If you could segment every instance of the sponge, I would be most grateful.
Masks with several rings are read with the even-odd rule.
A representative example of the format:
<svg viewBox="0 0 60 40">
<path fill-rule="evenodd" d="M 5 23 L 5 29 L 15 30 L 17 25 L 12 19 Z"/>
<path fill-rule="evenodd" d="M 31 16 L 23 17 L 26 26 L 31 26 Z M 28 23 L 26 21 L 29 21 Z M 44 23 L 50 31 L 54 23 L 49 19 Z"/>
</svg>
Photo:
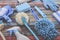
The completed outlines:
<svg viewBox="0 0 60 40">
<path fill-rule="evenodd" d="M 15 17 L 17 23 L 18 21 L 18 24 L 23 25 L 22 21 L 21 20 L 22 17 L 25 17 L 27 24 L 29 21 L 29 17 L 26 13 L 22 12 L 20 13 L 18 13 Z"/>
</svg>

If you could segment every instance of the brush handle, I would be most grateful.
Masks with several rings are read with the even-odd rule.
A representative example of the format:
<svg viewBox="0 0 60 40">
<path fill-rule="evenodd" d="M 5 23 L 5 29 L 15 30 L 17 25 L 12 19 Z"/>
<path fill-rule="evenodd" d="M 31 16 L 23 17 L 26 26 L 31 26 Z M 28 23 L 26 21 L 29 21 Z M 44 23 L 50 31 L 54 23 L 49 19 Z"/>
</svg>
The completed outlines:
<svg viewBox="0 0 60 40">
<path fill-rule="evenodd" d="M 39 18 L 37 14 L 34 14 L 36 13 L 32 10 L 34 9 L 30 9 L 30 11 L 34 17 L 36 19 L 34 20 L 39 20 Z"/>
<path fill-rule="evenodd" d="M 60 23 L 60 17 L 59 12 L 55 12 L 57 13 L 53 13 L 53 17 L 57 20 L 58 23 Z"/>
<path fill-rule="evenodd" d="M 3 39 L 3 40 L 7 40 L 6 39 L 1 31 L 0 30 L 0 34 Z"/>
<path fill-rule="evenodd" d="M 37 40 L 39 40 L 37 36 L 36 35 L 27 24 L 26 22 L 25 25 L 35 38 Z"/>
<path fill-rule="evenodd" d="M 57 11 L 56 13 L 59 17 L 60 15 L 60 11 Z"/>
<path fill-rule="evenodd" d="M 6 21 L 7 19 L 7 22 L 12 22 L 12 21 L 8 16 L 4 15 L 3 17 Z"/>
<path fill-rule="evenodd" d="M 46 16 L 36 5 L 35 8 L 43 18 L 46 18 Z"/>
<path fill-rule="evenodd" d="M 26 20 L 23 16 L 22 18 L 22 21 L 25 26 L 32 34 L 35 38 L 36 40 L 40 40 L 39 39 L 36 35 L 27 24 Z"/>
</svg>

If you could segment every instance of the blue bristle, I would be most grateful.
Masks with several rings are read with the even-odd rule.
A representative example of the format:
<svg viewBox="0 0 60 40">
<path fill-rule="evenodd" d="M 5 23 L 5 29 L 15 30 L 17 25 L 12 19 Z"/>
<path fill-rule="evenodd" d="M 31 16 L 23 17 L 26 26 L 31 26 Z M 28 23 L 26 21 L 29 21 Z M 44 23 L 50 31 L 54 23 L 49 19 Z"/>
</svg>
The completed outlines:
<svg viewBox="0 0 60 40">
<path fill-rule="evenodd" d="M 28 11 L 30 9 L 30 5 L 28 3 L 24 3 L 20 5 L 18 5 L 16 6 L 16 10 L 19 12 Z"/>
<path fill-rule="evenodd" d="M 39 20 L 35 23 L 35 27 L 34 28 L 37 31 L 38 35 L 41 35 L 44 38 L 44 40 L 46 39 L 46 40 L 54 38 L 55 36 L 57 36 L 58 33 L 57 33 L 56 29 L 54 28 L 54 24 L 49 21 L 44 19 L 43 21 L 42 19 Z M 47 37 L 48 37 L 48 38 Z M 47 38 L 47 39 L 46 38 Z"/>
</svg>

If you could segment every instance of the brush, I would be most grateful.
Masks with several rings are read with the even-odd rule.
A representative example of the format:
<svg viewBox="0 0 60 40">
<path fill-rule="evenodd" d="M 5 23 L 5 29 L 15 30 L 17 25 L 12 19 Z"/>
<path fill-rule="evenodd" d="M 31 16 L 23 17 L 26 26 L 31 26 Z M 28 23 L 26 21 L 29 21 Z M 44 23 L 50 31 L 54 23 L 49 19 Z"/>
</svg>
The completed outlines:
<svg viewBox="0 0 60 40">
<path fill-rule="evenodd" d="M 21 31 L 20 27 L 15 26 L 15 27 L 10 28 L 6 30 L 6 32 L 10 32 L 10 36 L 12 33 L 13 32 L 14 33 L 17 39 L 18 40 L 30 40 L 30 39 L 19 32 L 20 31 Z"/>
<path fill-rule="evenodd" d="M 3 40 L 7 40 L 6 39 L 1 31 L 4 27 L 4 25 L 2 21 L 0 19 L 0 36 L 1 36 Z"/>
<path fill-rule="evenodd" d="M 22 5 L 20 5 L 20 8 L 23 8 L 22 10 L 21 9 L 19 10 L 21 12 L 24 10 L 24 12 L 30 10 L 30 11 L 36 20 L 36 23 L 35 23 L 35 30 L 37 30 L 39 35 L 40 34 L 41 36 L 43 36 L 44 40 L 46 39 L 46 40 L 50 40 L 50 37 L 51 37 L 52 40 L 52 36 L 56 36 L 57 35 L 57 31 L 54 28 L 55 25 L 52 22 L 48 20 L 45 14 L 43 14 L 43 12 L 39 11 L 39 12 L 41 12 L 41 15 L 42 15 L 43 19 L 39 19 L 39 17 L 36 14 L 34 14 L 34 12 L 32 8 L 30 6 L 28 3 L 22 4 Z M 52 30 L 53 31 L 53 35 L 52 35 L 52 32 L 50 32 L 51 29 L 54 29 L 54 30 Z M 46 35 L 50 33 L 51 35 Z M 45 38 L 49 37 L 48 39 Z M 23 7 L 23 6 L 26 6 L 26 7 Z M 46 25 L 47 27 L 45 27 Z M 39 29 L 41 27 L 41 29 Z M 44 29 L 46 30 L 44 31 Z M 42 25 L 40 26 L 40 25 Z M 44 28 L 43 27 L 44 27 Z M 47 31 L 48 30 L 48 31 Z M 44 32 L 45 32 L 45 33 Z M 52 36 L 51 36 L 52 35 Z M 50 36 L 50 37 L 49 36 Z"/>
<path fill-rule="evenodd" d="M 17 12 L 24 12 L 29 10 L 30 8 L 31 7 L 27 5 L 30 5 L 28 3 L 24 3 L 20 5 L 17 5 L 16 8 Z"/>
<path fill-rule="evenodd" d="M 21 22 L 19 24 L 21 24 L 21 22 L 25 25 L 26 28 L 31 32 L 31 33 L 35 37 L 36 40 L 39 40 L 35 33 L 33 32 L 32 29 L 29 27 L 27 23 L 29 22 L 27 20 L 29 20 L 29 18 L 28 15 L 26 13 L 18 13 L 17 16 L 15 17 L 16 21 L 18 21 L 21 20 Z M 19 16 L 20 14 L 21 16 Z M 18 18 L 18 16 L 20 17 Z M 20 19 L 20 18 L 22 18 Z M 23 15 L 24 15 L 24 16 Z M 26 15 L 26 16 L 25 16 Z M 28 17 L 28 18 L 27 17 Z M 19 20 L 18 19 L 19 19 Z M 18 22 L 17 22 L 18 23 Z"/>
<path fill-rule="evenodd" d="M 44 40 L 49 40 L 52 39 L 53 36 L 55 37 L 57 35 L 57 33 L 54 27 L 55 25 L 51 21 L 49 21 L 44 13 L 40 11 L 37 7 L 35 7 L 39 13 L 41 13 L 41 14 L 43 18 L 41 19 L 34 12 L 33 10 L 28 3 L 21 4 L 19 7 L 17 7 L 17 10 L 18 8 L 21 8 L 20 10 L 18 10 L 20 12 L 24 11 L 25 12 L 25 11 L 28 11 L 29 9 L 33 16 L 34 16 L 35 19 L 36 19 L 35 27 L 34 27 L 36 31 L 38 32 L 38 34 L 40 34 L 44 38 Z M 54 29 L 52 30 L 53 31 L 53 35 L 51 36 L 51 35 L 48 35 L 49 33 L 52 34 L 52 32 L 50 32 L 51 29 Z M 48 37 L 48 39 L 46 39 Z M 21 9 L 23 9 L 21 10 Z M 50 37 L 49 36 L 50 36 Z M 50 37 L 51 37 L 51 38 Z"/>
<path fill-rule="evenodd" d="M 0 18 L 4 18 L 7 22 L 12 22 L 12 21 L 9 16 L 13 14 L 13 10 L 9 5 L 5 5 L 7 6 L 2 7 L 0 11 Z"/>
<path fill-rule="evenodd" d="M 29 16 L 27 16 L 27 14 L 23 12 L 20 13 L 22 14 L 18 13 L 15 17 L 15 18 L 17 21 L 16 22 L 21 25 L 23 25 L 22 20 L 21 22 L 21 18 L 22 16 L 26 18 L 26 22 L 29 22 Z"/>
<path fill-rule="evenodd" d="M 48 19 L 46 15 L 36 6 L 35 7 L 35 8 L 38 12 L 43 18 L 39 20 L 35 23 L 35 27 L 34 28 L 38 33 L 39 34 L 45 39 L 43 40 L 51 40 L 58 35 L 58 32 L 56 31 L 54 23 L 53 23 L 49 20 Z"/>
</svg>

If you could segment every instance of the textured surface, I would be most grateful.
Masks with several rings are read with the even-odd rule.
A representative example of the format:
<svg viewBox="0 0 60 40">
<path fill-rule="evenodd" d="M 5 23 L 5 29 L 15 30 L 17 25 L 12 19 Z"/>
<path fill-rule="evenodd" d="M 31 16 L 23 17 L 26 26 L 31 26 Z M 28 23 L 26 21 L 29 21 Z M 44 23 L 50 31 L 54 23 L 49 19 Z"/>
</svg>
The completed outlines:
<svg viewBox="0 0 60 40">
<path fill-rule="evenodd" d="M 49 10 L 45 10 L 45 8 L 41 7 L 39 8 L 42 9 L 43 12 L 46 13 L 47 16 L 49 20 L 50 20 L 57 25 L 55 26 L 58 31 L 60 32 L 60 31 L 59 28 L 60 30 L 60 25 L 58 24 L 57 23 L 55 19 L 53 18 L 52 13 L 54 13 Z M 27 11 L 27 13 L 30 18 L 30 23 L 29 24 L 32 29 L 34 27 L 33 24 L 35 20 L 31 13 L 28 13 Z M 21 25 L 22 30 L 23 34 L 27 35 L 31 35 L 30 34 L 28 31 L 24 26 L 25 25 Z M 14 19 L 14 17 L 12 15 L 12 19 Z M 40 18 L 42 17 L 40 16 L 39 16 Z M 7 29 L 6 27 L 5 29 Z M 36 11 L 36 13 L 37 13 L 37 12 Z M 16 13 L 15 12 L 15 14 L 16 14 Z"/>
<path fill-rule="evenodd" d="M 46 14 L 49 20 L 51 20 L 53 23 L 57 25 L 55 26 L 60 35 L 60 24 L 57 24 L 56 20 L 53 18 L 52 14 L 53 12 L 51 12 L 50 10 L 47 10 L 44 7 L 41 6 L 39 6 L 41 10 Z M 30 22 L 29 25 L 32 29 L 35 30 L 33 29 L 34 27 L 33 24 L 35 20 L 31 13 L 27 12 L 28 16 L 30 17 Z M 22 25 L 20 26 L 22 28 L 22 32 L 23 34 L 28 36 L 32 34 L 24 27 L 24 25 Z M 10 40 L 10 37 L 8 37 L 9 33 L 7 33 L 4 30 L 12 26 L 7 26 L 2 30 L 5 36 L 7 36 L 6 38 L 7 38 L 7 40 Z M 11 37 L 12 38 L 12 40 L 15 40 L 16 37 Z M 13 23 L 15 20 L 14 20 L 14 17 L 13 17 L 14 15 L 11 18 L 13 19 Z M 60 0 L 57 0 L 57 1 L 60 1 Z M 14 14 L 16 14 L 15 12 Z M 41 18 L 41 16 L 39 16 Z M 2 40 L 2 39 L 0 39 L 0 40 Z M 60 9 L 60 8 L 59 8 Z M 37 12 L 36 13 L 37 13 Z M 16 23 L 16 22 L 15 23 Z M 37 34 L 37 33 L 36 33 Z M 1 38 L 1 37 L 0 37 Z M 59 37 L 60 38 L 60 37 Z"/>
</svg>

